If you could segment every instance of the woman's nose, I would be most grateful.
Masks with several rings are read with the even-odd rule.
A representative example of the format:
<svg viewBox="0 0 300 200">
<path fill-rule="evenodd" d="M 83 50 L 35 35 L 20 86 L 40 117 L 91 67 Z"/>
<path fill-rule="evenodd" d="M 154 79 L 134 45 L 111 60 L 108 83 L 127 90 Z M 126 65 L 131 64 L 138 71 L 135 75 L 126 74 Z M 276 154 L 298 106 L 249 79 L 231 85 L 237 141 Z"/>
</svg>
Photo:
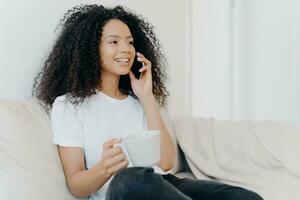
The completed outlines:
<svg viewBox="0 0 300 200">
<path fill-rule="evenodd" d="M 120 46 L 119 48 L 121 52 L 129 52 L 130 50 L 130 44 L 127 42 L 122 42 L 121 41 Z"/>
</svg>

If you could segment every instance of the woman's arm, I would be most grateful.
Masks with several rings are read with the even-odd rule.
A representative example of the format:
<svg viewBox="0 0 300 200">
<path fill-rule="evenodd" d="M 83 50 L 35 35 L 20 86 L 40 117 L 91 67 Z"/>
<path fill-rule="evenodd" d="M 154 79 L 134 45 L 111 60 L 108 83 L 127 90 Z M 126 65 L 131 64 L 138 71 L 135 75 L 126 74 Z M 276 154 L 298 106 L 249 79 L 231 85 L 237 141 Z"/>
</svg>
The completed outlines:
<svg viewBox="0 0 300 200">
<path fill-rule="evenodd" d="M 140 101 L 143 106 L 147 119 L 149 129 L 159 130 L 161 135 L 161 159 L 158 165 L 165 171 L 171 169 L 174 164 L 175 160 L 175 147 L 173 143 L 172 139 L 168 132 L 162 119 L 159 111 L 159 107 L 154 97 L 152 89 L 152 83 L 151 62 L 147 59 L 141 53 L 137 53 L 137 60 L 143 63 L 143 67 L 138 71 L 141 72 L 141 76 L 137 79 L 131 71 L 129 72 L 129 76 L 131 80 L 131 84 L 133 91 Z"/>
<path fill-rule="evenodd" d="M 78 147 L 61 147 L 60 145 L 58 149 L 64 170 L 65 175 L 69 189 L 74 196 L 79 197 L 86 197 L 94 193 L 100 189 L 106 182 L 109 178 L 119 170 L 127 166 L 129 161 L 125 160 L 125 155 L 120 147 L 112 147 L 116 144 L 120 142 L 120 141 L 116 139 L 112 139 L 107 142 L 103 145 L 102 159 L 91 168 L 92 169 L 87 170 L 85 169 L 84 158 L 84 153 L 82 148 Z"/>
<path fill-rule="evenodd" d="M 95 192 L 108 180 L 109 176 L 102 167 L 100 163 L 98 163 L 90 170 L 85 170 L 84 160 L 84 156 L 83 149 L 78 147 L 59 147 L 59 152 L 63 166 L 68 186 L 71 193 L 78 197 L 85 197 Z"/>
<path fill-rule="evenodd" d="M 161 159 L 158 165 L 165 171 L 169 170 L 173 167 L 175 160 L 175 149 L 173 141 L 162 119 L 159 111 L 159 107 L 154 97 L 150 95 L 150 97 L 142 99 L 141 102 L 142 105 L 146 114 L 148 124 L 148 128 L 154 130 L 159 130 L 161 135 Z"/>
</svg>

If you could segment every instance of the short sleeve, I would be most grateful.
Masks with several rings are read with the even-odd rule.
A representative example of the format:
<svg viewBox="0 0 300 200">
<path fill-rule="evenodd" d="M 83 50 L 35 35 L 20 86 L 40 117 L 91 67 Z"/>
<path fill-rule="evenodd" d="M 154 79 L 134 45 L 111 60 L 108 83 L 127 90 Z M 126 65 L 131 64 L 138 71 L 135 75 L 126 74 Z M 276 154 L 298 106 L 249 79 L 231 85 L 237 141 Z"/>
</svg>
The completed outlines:
<svg viewBox="0 0 300 200">
<path fill-rule="evenodd" d="M 83 147 L 84 140 L 82 130 L 83 130 L 81 121 L 79 119 L 78 114 L 78 110 L 76 110 L 74 105 L 70 102 L 65 99 L 64 96 L 61 96 L 56 98 L 52 106 L 51 115 L 50 113 L 51 126 L 53 137 L 53 143 L 61 146 L 70 147 Z"/>
</svg>

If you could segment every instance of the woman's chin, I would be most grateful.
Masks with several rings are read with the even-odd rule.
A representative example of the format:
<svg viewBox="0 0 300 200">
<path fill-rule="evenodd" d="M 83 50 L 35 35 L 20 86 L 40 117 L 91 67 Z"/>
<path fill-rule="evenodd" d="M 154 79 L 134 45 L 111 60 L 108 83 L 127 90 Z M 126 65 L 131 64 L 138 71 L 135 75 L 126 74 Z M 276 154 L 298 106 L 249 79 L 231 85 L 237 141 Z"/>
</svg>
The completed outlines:
<svg viewBox="0 0 300 200">
<path fill-rule="evenodd" d="M 129 74 L 130 69 L 131 71 L 131 66 L 115 66 L 114 70 L 113 71 L 114 74 L 117 75 L 125 75 Z"/>
<path fill-rule="evenodd" d="M 131 68 L 129 66 L 128 68 L 124 68 L 120 70 L 118 70 L 118 74 L 121 75 L 125 75 L 129 74 L 129 72 Z"/>
<path fill-rule="evenodd" d="M 118 75 L 125 75 L 129 74 L 130 69 L 126 70 L 118 71 Z"/>
</svg>

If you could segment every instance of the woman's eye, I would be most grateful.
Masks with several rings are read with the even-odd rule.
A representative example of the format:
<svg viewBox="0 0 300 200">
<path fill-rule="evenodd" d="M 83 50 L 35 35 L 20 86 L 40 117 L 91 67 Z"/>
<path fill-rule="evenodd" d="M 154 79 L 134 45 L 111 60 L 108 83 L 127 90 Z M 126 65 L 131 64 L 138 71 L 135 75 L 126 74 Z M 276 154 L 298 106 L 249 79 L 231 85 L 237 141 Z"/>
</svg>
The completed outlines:
<svg viewBox="0 0 300 200">
<path fill-rule="evenodd" d="M 134 41 L 130 41 L 129 44 L 133 45 L 134 43 Z"/>
<path fill-rule="evenodd" d="M 108 43 L 113 44 L 117 44 L 117 41 L 111 41 Z"/>
</svg>

